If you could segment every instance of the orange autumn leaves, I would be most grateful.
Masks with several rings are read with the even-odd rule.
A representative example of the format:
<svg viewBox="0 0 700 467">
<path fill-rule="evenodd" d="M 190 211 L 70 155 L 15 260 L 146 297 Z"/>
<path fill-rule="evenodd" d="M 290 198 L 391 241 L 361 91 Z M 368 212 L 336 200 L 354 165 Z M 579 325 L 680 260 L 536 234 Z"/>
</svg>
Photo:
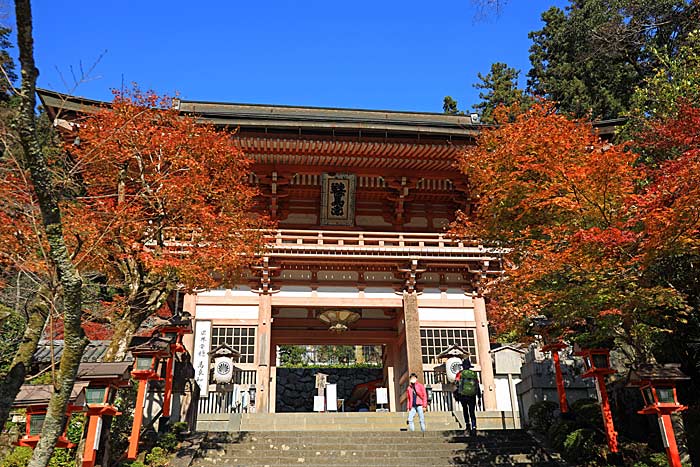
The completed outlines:
<svg viewBox="0 0 700 467">
<path fill-rule="evenodd" d="M 460 165 L 480 203 L 470 216 L 463 215 L 453 226 L 454 233 L 464 238 L 472 238 L 510 248 L 508 278 L 495 292 L 496 303 L 491 314 L 492 324 L 498 334 L 509 331 L 526 316 L 544 313 L 554 318 L 561 336 L 569 333 L 588 316 L 596 316 L 612 325 L 604 333 L 617 333 L 633 341 L 641 326 L 657 326 L 656 318 L 650 315 L 662 309 L 682 309 L 681 299 L 676 292 L 645 279 L 644 271 L 655 251 L 671 248 L 671 243 L 683 237 L 688 241 L 697 238 L 698 192 L 693 170 L 697 173 L 697 136 L 700 125 L 688 131 L 688 115 L 681 115 L 674 121 L 658 122 L 653 141 L 642 142 L 681 150 L 681 156 L 653 168 L 638 166 L 636 154 L 623 144 L 615 145 L 600 139 L 589 123 L 569 119 L 556 112 L 552 103 L 539 102 L 517 116 L 512 122 L 484 132 L 479 136 L 477 146 L 461 155 Z"/>
<path fill-rule="evenodd" d="M 100 275 L 106 278 L 110 301 L 84 314 L 84 326 L 86 330 L 121 316 L 130 308 L 156 308 L 174 287 L 211 287 L 233 279 L 263 247 L 262 229 L 269 225 L 265 219 L 251 212 L 257 190 L 248 184 L 250 161 L 238 148 L 233 133 L 197 122 L 196 116 L 183 116 L 173 109 L 169 99 L 136 89 L 124 94 L 116 93 L 112 104 L 84 116 L 77 121 L 77 133 L 65 135 L 66 146 L 51 159 L 57 186 L 62 187 L 61 207 L 66 240 L 75 264 L 85 277 Z M 33 200 L 33 188 L 23 173 L 18 153 L 4 158 L 0 165 L 0 264 L 7 270 L 37 271 L 39 280 L 50 274 L 51 268 L 42 252 L 45 248 L 37 209 Z M 105 331 L 98 326 L 94 331 L 102 336 Z"/>
<path fill-rule="evenodd" d="M 84 191 L 69 208 L 71 230 L 82 239 L 78 262 L 112 274 L 112 278 L 125 279 L 134 275 L 130 268 L 145 268 L 144 277 L 170 277 L 190 287 L 207 287 L 223 280 L 229 280 L 261 247 L 261 235 L 255 229 L 265 226 L 264 220 L 252 216 L 250 210 L 256 190 L 246 182 L 250 162 L 237 147 L 232 134 L 198 122 L 191 116 L 182 116 L 171 107 L 169 99 L 136 90 L 129 94 L 116 95 L 113 104 L 80 122 L 78 134 L 80 144 L 69 149 L 75 159 L 74 171 L 83 181 Z"/>
</svg>

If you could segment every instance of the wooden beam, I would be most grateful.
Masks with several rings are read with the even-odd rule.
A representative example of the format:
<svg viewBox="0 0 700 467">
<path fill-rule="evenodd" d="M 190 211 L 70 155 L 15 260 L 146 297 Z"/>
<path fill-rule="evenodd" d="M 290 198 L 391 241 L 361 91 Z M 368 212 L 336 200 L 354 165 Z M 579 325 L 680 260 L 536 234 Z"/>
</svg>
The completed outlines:
<svg viewBox="0 0 700 467">
<path fill-rule="evenodd" d="M 327 330 L 307 330 L 303 332 L 296 330 L 274 330 L 272 335 L 274 343 L 278 345 L 322 345 L 326 344 L 331 345 L 374 345 L 387 344 L 395 341 L 397 337 L 396 331 L 350 330 L 346 332 L 338 334 Z"/>
<path fill-rule="evenodd" d="M 272 306 L 321 307 L 344 308 L 400 308 L 402 305 L 402 300 L 400 296 L 393 298 L 346 298 L 324 297 L 305 297 L 281 296 L 278 294 L 272 296 Z"/>
<path fill-rule="evenodd" d="M 272 324 L 275 331 L 281 328 L 293 328 L 297 329 L 318 328 L 321 330 L 327 329 L 327 326 L 318 319 L 294 318 L 274 318 Z M 396 330 L 396 321 L 392 319 L 362 319 L 350 325 L 350 330 Z"/>
</svg>

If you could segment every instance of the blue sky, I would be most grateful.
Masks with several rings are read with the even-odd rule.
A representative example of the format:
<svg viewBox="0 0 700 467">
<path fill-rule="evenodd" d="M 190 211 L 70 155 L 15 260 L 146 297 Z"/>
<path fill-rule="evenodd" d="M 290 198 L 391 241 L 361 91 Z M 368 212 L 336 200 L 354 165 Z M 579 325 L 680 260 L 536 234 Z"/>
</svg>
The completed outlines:
<svg viewBox="0 0 700 467">
<path fill-rule="evenodd" d="M 134 82 L 162 93 L 179 93 L 184 99 L 279 104 L 441 112 L 442 96 L 452 95 L 465 110 L 478 100 L 478 91 L 471 86 L 477 81 L 477 72 L 486 73 L 492 62 L 503 61 L 521 70 L 521 86 L 529 66 L 527 32 L 541 28 L 540 14 L 551 5 L 564 6 L 564 0 L 511 0 L 501 14 L 475 20 L 475 8 L 470 0 L 421 1 L 359 0 L 343 2 L 314 0 L 294 1 L 208 1 L 192 2 L 147 0 L 133 1 L 64 1 L 34 1 L 36 59 L 41 72 L 38 85 L 65 93 L 72 85 L 71 69 L 89 68 L 104 53 L 89 80 L 78 87 L 74 94 L 97 99 L 111 99 L 110 89 Z M 14 25 L 12 15 L 1 21 Z"/>
</svg>

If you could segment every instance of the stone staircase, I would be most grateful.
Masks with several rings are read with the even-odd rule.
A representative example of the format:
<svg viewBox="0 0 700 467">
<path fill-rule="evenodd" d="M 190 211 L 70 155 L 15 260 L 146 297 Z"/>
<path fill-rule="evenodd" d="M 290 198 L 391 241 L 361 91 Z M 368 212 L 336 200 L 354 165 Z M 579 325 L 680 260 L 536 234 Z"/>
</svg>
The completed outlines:
<svg viewBox="0 0 700 467">
<path fill-rule="evenodd" d="M 502 415 L 498 420 L 495 414 L 479 413 L 478 423 L 480 430 L 475 436 L 464 436 L 461 417 L 449 412 L 430 412 L 426 414 L 427 433 L 407 432 L 406 413 L 386 413 L 366 412 L 360 413 L 231 414 L 223 430 L 208 430 L 189 467 L 289 467 L 293 466 L 334 467 L 358 466 L 363 467 L 436 467 L 462 465 L 489 466 L 547 466 L 562 465 L 558 458 L 550 456 L 525 430 L 503 429 L 509 420 Z M 416 429 L 420 430 L 416 418 Z"/>
<path fill-rule="evenodd" d="M 199 415 L 196 431 L 205 432 L 306 431 L 397 431 L 407 428 L 405 412 L 341 412 L 339 413 L 288 413 L 266 414 L 218 414 L 213 416 Z M 464 429 L 462 411 L 458 413 L 448 412 L 427 412 L 425 416 L 428 431 L 446 431 Z M 491 411 L 487 412 L 477 412 L 477 426 L 483 430 L 519 428 L 519 420 L 513 418 L 510 412 Z M 417 429 L 419 429 L 417 416 L 414 421 Z"/>
<path fill-rule="evenodd" d="M 424 434 L 419 432 L 353 431 L 271 431 L 228 433 L 208 433 L 189 467 L 298 467 L 302 466 L 323 467 L 427 467 L 470 466 L 553 466 L 562 464 L 540 448 L 528 433 L 522 430 L 500 430 L 480 431 L 475 436 L 465 437 L 461 431 L 429 431 Z"/>
</svg>

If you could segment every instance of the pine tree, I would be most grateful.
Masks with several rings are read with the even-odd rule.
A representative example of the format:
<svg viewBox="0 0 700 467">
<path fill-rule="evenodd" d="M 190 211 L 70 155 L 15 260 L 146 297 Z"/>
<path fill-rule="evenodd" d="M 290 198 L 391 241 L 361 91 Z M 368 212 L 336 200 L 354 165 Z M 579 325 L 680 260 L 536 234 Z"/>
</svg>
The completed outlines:
<svg viewBox="0 0 700 467">
<path fill-rule="evenodd" d="M 485 76 L 478 72 L 478 77 L 481 82 L 474 85 L 475 88 L 484 90 L 478 94 L 481 101 L 472 107 L 481 114 L 481 120 L 485 123 L 494 123 L 494 111 L 500 104 L 509 107 L 515 104 L 524 104 L 527 100 L 522 89 L 518 89 L 518 80 L 519 70 L 509 67 L 506 63 L 496 62 L 491 65 L 491 71 Z"/>
<path fill-rule="evenodd" d="M 450 96 L 445 96 L 443 100 L 443 113 L 448 114 L 455 115 L 460 114 L 457 107 L 458 103 Z"/>
</svg>

